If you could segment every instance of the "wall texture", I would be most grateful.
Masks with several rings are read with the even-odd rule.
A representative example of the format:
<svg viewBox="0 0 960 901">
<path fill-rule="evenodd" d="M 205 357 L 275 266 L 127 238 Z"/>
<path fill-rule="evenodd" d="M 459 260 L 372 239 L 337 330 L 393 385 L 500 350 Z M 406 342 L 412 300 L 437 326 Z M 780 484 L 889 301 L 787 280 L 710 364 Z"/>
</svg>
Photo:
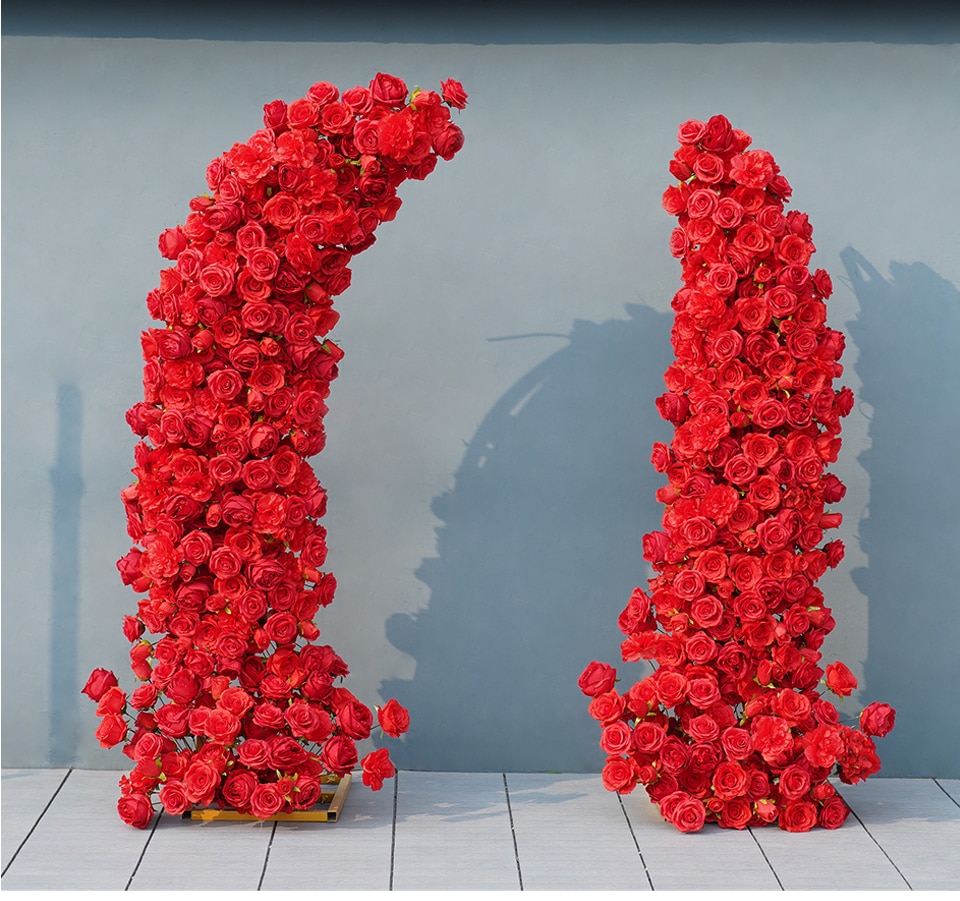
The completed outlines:
<svg viewBox="0 0 960 901">
<path fill-rule="evenodd" d="M 384 70 L 427 88 L 457 77 L 470 93 L 463 152 L 424 181 L 403 187 L 404 207 L 356 263 L 335 336 L 347 354 L 330 401 L 327 448 L 313 463 L 329 494 L 330 565 L 341 587 L 320 628 L 354 670 L 347 683 L 368 704 L 395 695 L 413 711 L 413 728 L 392 752 L 402 768 L 592 771 L 604 762 L 576 680 L 586 662 L 618 657 L 617 615 L 646 574 L 639 539 L 660 522 L 649 445 L 670 435 L 652 405 L 669 359 L 670 302 L 680 270 L 666 249 L 672 222 L 659 206 L 679 121 L 723 113 L 776 157 L 814 227 L 815 261 L 835 278 L 830 323 L 848 333 L 845 378 L 858 396 L 836 472 L 846 481 L 843 566 L 822 581 L 839 623 L 825 651 L 850 663 L 863 687 L 846 712 L 878 698 L 898 707 L 898 728 L 880 745 L 886 775 L 959 777 L 958 598 L 953 577 L 960 548 L 958 357 L 960 258 L 957 253 L 960 45 L 872 33 L 859 41 L 852 26 L 799 40 L 756 32 L 651 30 L 563 31 L 509 41 L 473 26 L 430 33 L 417 44 L 406 31 L 305 31 L 301 42 L 251 22 L 238 40 L 193 40 L 188 21 L 160 40 L 144 28 L 32 32 L 17 19 L 3 39 L 3 766 L 120 766 L 124 758 L 96 747 L 93 707 L 78 691 L 95 665 L 128 673 L 120 620 L 137 603 L 113 567 L 129 546 L 118 491 L 127 484 L 134 442 L 122 415 L 140 396 L 139 331 L 149 324 L 143 298 L 159 277 L 158 233 L 182 220 L 210 159 L 258 128 L 264 102 L 298 97 L 318 79 L 350 87 Z"/>
</svg>

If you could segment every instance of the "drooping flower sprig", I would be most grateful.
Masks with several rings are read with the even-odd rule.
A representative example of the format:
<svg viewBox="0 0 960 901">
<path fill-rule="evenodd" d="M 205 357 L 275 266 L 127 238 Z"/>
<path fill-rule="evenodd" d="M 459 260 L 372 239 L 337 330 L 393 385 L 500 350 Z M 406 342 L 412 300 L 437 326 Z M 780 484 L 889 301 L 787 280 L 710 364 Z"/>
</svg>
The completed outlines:
<svg viewBox="0 0 960 901">
<path fill-rule="evenodd" d="M 832 385 L 842 374 L 843 335 L 825 324 L 832 280 L 822 268 L 811 272 L 812 228 L 805 213 L 784 210 L 792 189 L 770 153 L 750 147 L 752 138 L 718 114 L 706 122 L 684 121 L 669 171 L 678 181 L 663 194 L 663 207 L 679 221 L 670 238 L 670 251 L 681 263 L 683 286 L 672 299 L 675 361 L 665 373 L 666 392 L 655 401 L 661 416 L 675 426 L 672 442 L 654 444 L 651 464 L 668 479 L 656 496 L 664 506 L 662 529 L 643 536 L 644 557 L 657 573 L 646 590 L 637 587 L 619 619 L 623 661 L 652 660 L 656 670 L 625 690 L 618 689 L 616 668 L 594 660 L 578 680 L 602 729 L 600 747 L 608 755 L 602 778 L 608 790 L 628 793 L 641 783 L 666 820 L 682 831 L 697 831 L 706 821 L 738 829 L 775 822 L 790 832 L 842 825 L 849 809 L 827 778 L 835 772 L 846 784 L 862 780 L 881 768 L 873 739 L 893 729 L 895 713 L 887 704 L 871 703 L 853 726 L 842 722 L 838 708 L 821 693 L 821 686 L 842 698 L 858 687 L 852 672 L 840 661 L 821 667 L 820 647 L 836 623 L 816 580 L 843 558 L 843 542 L 824 538 L 842 519 L 831 507 L 843 498 L 846 486 L 826 468 L 839 456 L 841 419 L 852 410 L 853 392 Z"/>
<path fill-rule="evenodd" d="M 141 596 L 136 614 L 124 618 L 132 671 L 141 683 L 128 695 L 111 671 L 96 669 L 84 688 L 101 717 L 97 735 L 104 748 L 120 744 L 136 766 L 121 780 L 120 817 L 133 826 L 146 827 L 154 813 L 153 796 L 173 816 L 195 806 L 228 807 L 263 818 L 316 805 L 325 774 L 345 775 L 358 763 L 356 742 L 371 736 L 375 714 L 340 683 L 349 670 L 330 645 L 321 645 L 314 617 L 335 598 L 336 580 L 323 568 L 328 549 L 322 519 L 328 499 L 307 459 L 324 449 L 326 401 L 343 352 L 327 335 L 340 317 L 332 301 L 350 285 L 352 256 L 373 245 L 378 225 L 394 218 L 401 204 L 396 190 L 406 179 L 423 179 L 462 148 L 464 134 L 449 115 L 468 101 L 460 82 L 446 80 L 439 91 L 409 90 L 401 79 L 380 72 L 368 85 L 343 91 L 323 81 L 289 104 L 277 99 L 264 107 L 264 127 L 211 162 L 205 173 L 209 192 L 193 199 L 185 222 L 160 234 L 159 252 L 172 262 L 146 299 L 150 316 L 164 325 L 142 332 L 144 399 L 127 412 L 126 420 L 137 437 L 133 484 L 122 493 L 133 548 L 117 563 L 123 581 Z M 361 760 L 363 782 L 376 790 L 396 771 L 384 747 Z M 375 713 L 382 732 L 396 737 L 407 730 L 410 716 L 392 699 Z"/>
</svg>

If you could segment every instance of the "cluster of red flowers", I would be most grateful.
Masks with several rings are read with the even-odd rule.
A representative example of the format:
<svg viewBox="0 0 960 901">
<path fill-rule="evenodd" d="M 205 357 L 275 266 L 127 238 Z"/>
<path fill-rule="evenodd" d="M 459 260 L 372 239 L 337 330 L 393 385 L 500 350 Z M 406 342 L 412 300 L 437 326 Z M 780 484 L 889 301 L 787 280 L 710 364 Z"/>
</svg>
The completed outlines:
<svg viewBox="0 0 960 901">
<path fill-rule="evenodd" d="M 193 199 L 185 223 L 160 235 L 160 253 L 174 262 L 146 300 L 151 317 L 167 324 L 142 333 L 144 399 L 127 412 L 127 422 L 137 436 L 135 482 L 122 493 L 134 548 L 117 564 L 124 582 L 141 594 L 137 615 L 124 618 L 133 672 L 142 682 L 128 698 L 111 671 L 95 670 L 83 691 L 98 704 L 98 737 L 105 748 L 122 743 L 136 767 L 121 780 L 120 817 L 141 828 L 152 818 L 155 791 L 164 810 L 175 816 L 194 806 L 225 806 L 263 818 L 316 805 L 324 774 L 346 775 L 359 760 L 355 742 L 371 735 L 374 714 L 336 681 L 349 670 L 330 646 L 319 645 L 315 615 L 334 597 L 335 578 L 324 571 L 326 495 L 306 458 L 323 450 L 325 402 L 343 352 L 325 336 L 338 320 L 332 300 L 350 285 L 350 257 L 372 245 L 378 224 L 393 219 L 401 203 L 396 188 L 408 178 L 422 179 L 461 148 L 464 137 L 449 115 L 467 104 L 462 85 L 448 79 L 439 92 L 409 90 L 399 78 L 379 73 L 369 85 L 344 91 L 322 81 L 290 105 L 278 100 L 264 106 L 264 128 L 212 161 L 206 173 L 210 194 Z M 386 749 L 378 749 L 362 759 L 363 782 L 376 790 L 395 772 Z M 408 713 L 393 699 L 376 714 L 383 732 L 396 737 L 408 728 Z"/>
<path fill-rule="evenodd" d="M 842 825 L 849 810 L 827 778 L 835 771 L 846 784 L 862 780 L 881 768 L 872 739 L 893 729 L 894 710 L 876 702 L 862 712 L 858 729 L 841 723 L 838 709 L 818 690 L 822 682 L 836 695 L 848 696 L 858 685 L 849 669 L 839 662 L 820 668 L 820 647 L 835 622 L 815 581 L 844 556 L 840 540 L 824 542 L 824 531 L 839 526 L 842 516 L 827 509 L 844 496 L 845 486 L 824 468 L 838 458 L 840 419 L 852 410 L 853 392 L 831 386 L 842 371 L 843 334 L 826 326 L 825 302 L 833 287 L 826 271 L 807 268 L 815 248 L 806 214 L 783 210 L 792 190 L 769 152 L 748 149 L 752 139 L 721 116 L 682 123 L 670 171 L 679 182 L 664 193 L 663 207 L 680 221 L 670 240 L 671 253 L 681 261 L 684 286 L 675 294 L 672 339 L 676 359 L 665 374 L 666 391 L 656 402 L 662 417 L 676 426 L 671 444 L 655 443 L 651 462 L 669 481 L 656 495 L 665 507 L 661 530 L 644 536 L 644 557 L 657 573 L 646 592 L 637 588 L 619 619 L 623 661 L 652 660 L 656 670 L 620 693 L 614 667 L 594 661 L 578 682 L 603 730 L 600 745 L 608 756 L 602 779 L 608 789 L 626 794 L 642 783 L 664 817 L 681 831 L 695 831 L 708 821 L 735 829 L 775 822 L 790 832 Z"/>
</svg>

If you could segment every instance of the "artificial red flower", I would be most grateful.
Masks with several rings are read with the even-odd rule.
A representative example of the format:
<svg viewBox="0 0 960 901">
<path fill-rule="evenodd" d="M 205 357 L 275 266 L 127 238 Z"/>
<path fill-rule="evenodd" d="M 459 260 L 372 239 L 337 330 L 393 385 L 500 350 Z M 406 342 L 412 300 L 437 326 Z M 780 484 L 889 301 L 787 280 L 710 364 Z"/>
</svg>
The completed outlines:
<svg viewBox="0 0 960 901">
<path fill-rule="evenodd" d="M 326 511 L 326 496 L 307 459 L 324 448 L 326 403 L 343 351 L 325 336 L 339 318 L 331 300 L 350 286 L 352 258 L 373 243 L 376 227 L 394 217 L 400 204 L 397 189 L 406 179 L 421 179 L 462 147 L 463 132 L 450 121 L 450 108 L 464 108 L 467 95 L 457 80 L 410 96 L 402 79 L 380 72 L 367 86 L 343 91 L 319 81 L 301 99 L 264 105 L 264 127 L 211 162 L 205 173 L 210 193 L 193 199 L 185 222 L 160 234 L 159 253 L 172 262 L 146 299 L 149 314 L 164 325 L 142 332 L 144 398 L 127 412 L 126 420 L 137 437 L 133 484 L 121 493 L 129 534 L 136 545 L 117 563 L 122 581 L 144 596 L 124 623 L 133 672 L 142 682 L 128 701 L 112 672 L 96 669 L 82 691 L 98 704 L 98 738 L 105 747 L 125 742 L 125 753 L 137 760 L 118 811 L 125 821 L 141 827 L 149 823 L 155 790 L 167 812 L 181 813 L 187 803 L 232 806 L 261 818 L 316 802 L 323 771 L 344 775 L 358 760 L 354 740 L 369 736 L 373 712 L 334 681 L 348 674 L 345 663 L 328 647 L 314 644 L 320 633 L 312 617 L 334 599 L 335 578 L 321 571 L 327 552 L 325 530 L 316 522 Z M 408 712 L 392 700 L 378 714 L 385 733 L 398 736 L 410 726 Z M 377 789 L 393 771 L 379 753 L 366 768 L 364 781 Z"/>
<path fill-rule="evenodd" d="M 666 392 L 656 399 L 657 411 L 675 428 L 672 442 L 654 444 L 651 463 L 668 481 L 656 494 L 664 506 L 661 528 L 643 536 L 643 555 L 656 574 L 619 616 L 623 661 L 655 660 L 659 669 L 620 694 L 612 690 L 617 671 L 596 660 L 582 674 L 579 684 L 602 727 L 601 746 L 608 754 L 603 783 L 616 792 L 641 782 L 666 819 L 684 832 L 713 821 L 730 828 L 776 822 L 789 832 L 841 825 L 847 810 L 826 780 L 833 771 L 848 783 L 867 777 L 880 766 L 870 735 L 885 735 L 894 724 L 893 708 L 875 703 L 862 712 L 859 732 L 839 724 L 836 709 L 818 695 L 818 684 L 846 697 L 858 686 L 842 662 L 820 668 L 820 647 L 835 623 L 815 581 L 844 557 L 842 541 L 824 542 L 824 531 L 840 526 L 842 515 L 826 508 L 844 498 L 845 486 L 826 468 L 837 459 L 841 419 L 852 410 L 852 391 L 832 387 L 842 370 L 843 335 L 826 326 L 830 278 L 822 269 L 811 272 L 812 228 L 805 214 L 784 210 L 792 189 L 769 152 L 750 148 L 751 138 L 722 116 L 683 122 L 669 171 L 678 181 L 662 194 L 663 208 L 678 220 L 668 250 L 680 262 L 683 285 L 673 297 L 675 362 L 664 373 Z M 626 749 L 623 735 L 633 729 L 633 745 Z"/>
</svg>

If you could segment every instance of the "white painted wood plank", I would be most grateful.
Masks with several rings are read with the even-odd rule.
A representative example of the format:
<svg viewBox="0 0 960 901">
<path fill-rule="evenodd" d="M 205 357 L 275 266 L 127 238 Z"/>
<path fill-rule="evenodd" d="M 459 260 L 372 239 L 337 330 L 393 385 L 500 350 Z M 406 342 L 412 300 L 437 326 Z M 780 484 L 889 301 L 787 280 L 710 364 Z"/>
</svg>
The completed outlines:
<svg viewBox="0 0 960 901">
<path fill-rule="evenodd" d="M 906 891 L 908 887 L 902 876 L 867 832 L 853 816 L 838 830 L 816 828 L 806 833 L 789 833 L 776 826 L 758 827 L 751 830 L 786 891 L 849 890 L 893 890 Z"/>
<path fill-rule="evenodd" d="M 745 830 L 722 829 L 715 824 L 709 824 L 697 833 L 680 833 L 662 818 L 656 805 L 650 803 L 645 791 L 638 789 L 623 798 L 624 806 L 655 890 L 685 891 L 700 890 L 777 891 L 780 887 L 774 873 L 751 834 Z"/>
<path fill-rule="evenodd" d="M 55 769 L 3 769 L 1 785 L 2 791 L 2 830 L 0 834 L 0 845 L 2 849 L 2 869 L 7 867 L 20 845 L 34 827 L 46 806 L 54 795 L 69 771 L 65 768 Z"/>
<path fill-rule="evenodd" d="M 502 775 L 495 773 L 433 773 L 402 771 L 399 776 L 393 888 L 397 890 L 518 890 L 519 879 Z"/>
<path fill-rule="evenodd" d="M 841 793 L 867 829 L 914 890 L 960 889 L 960 807 L 931 779 L 908 779 L 874 778 L 853 786 L 840 786 Z"/>
<path fill-rule="evenodd" d="M 116 812 L 120 772 L 73 770 L 2 880 L 3 890 L 20 889 L 123 890 L 149 837 L 149 831 L 133 829 L 122 822 Z"/>
<path fill-rule="evenodd" d="M 599 775 L 507 774 L 507 783 L 524 890 L 650 890 L 649 881 L 618 797 L 604 788 Z"/>
<path fill-rule="evenodd" d="M 960 779 L 937 779 L 936 781 L 944 792 L 947 793 L 954 802 L 960 805 Z"/>
<path fill-rule="evenodd" d="M 339 819 L 334 823 L 278 823 L 274 836 L 262 885 L 262 890 L 389 890 L 393 825 L 394 783 L 389 779 L 380 792 L 373 792 L 361 783 L 360 774 L 356 774 Z M 310 866 L 304 866 L 304 861 L 311 861 Z"/>
<path fill-rule="evenodd" d="M 152 889 L 210 891 L 257 890 L 274 827 L 272 822 L 218 821 L 193 821 L 163 814 L 130 886 L 131 891 Z"/>
</svg>

